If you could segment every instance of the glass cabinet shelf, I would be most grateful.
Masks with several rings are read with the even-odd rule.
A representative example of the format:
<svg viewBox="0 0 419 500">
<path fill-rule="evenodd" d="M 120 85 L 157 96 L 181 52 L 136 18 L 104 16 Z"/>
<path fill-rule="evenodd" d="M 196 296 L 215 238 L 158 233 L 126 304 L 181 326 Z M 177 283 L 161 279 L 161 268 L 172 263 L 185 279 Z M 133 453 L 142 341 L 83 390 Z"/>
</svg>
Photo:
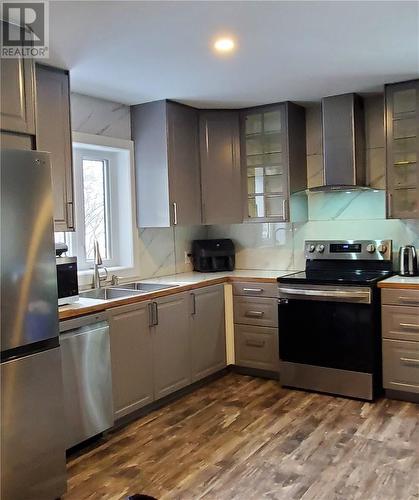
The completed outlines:
<svg viewBox="0 0 419 500">
<path fill-rule="evenodd" d="M 247 109 L 242 112 L 242 156 L 243 174 L 246 179 L 245 208 L 246 220 L 251 222 L 280 221 L 290 220 L 289 207 L 289 201 L 290 193 L 298 189 L 302 190 L 306 188 L 305 124 L 305 109 L 289 102 Z M 296 159 L 296 165 L 290 166 L 290 156 Z M 293 132 L 293 138 L 288 137 L 290 128 Z"/>
<path fill-rule="evenodd" d="M 419 218 L 419 171 L 417 162 L 419 155 L 419 79 L 407 82 L 387 85 L 385 89 L 386 121 L 387 190 L 388 194 L 387 215 L 391 218 Z"/>
</svg>

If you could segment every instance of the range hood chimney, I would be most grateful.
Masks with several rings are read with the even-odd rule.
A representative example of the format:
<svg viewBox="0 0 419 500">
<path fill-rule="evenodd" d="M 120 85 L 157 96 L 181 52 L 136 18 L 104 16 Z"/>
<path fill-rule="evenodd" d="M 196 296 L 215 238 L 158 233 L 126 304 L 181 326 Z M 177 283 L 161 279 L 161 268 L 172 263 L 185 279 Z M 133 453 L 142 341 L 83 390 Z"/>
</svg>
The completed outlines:
<svg viewBox="0 0 419 500">
<path fill-rule="evenodd" d="M 322 98 L 322 128 L 323 150 L 323 185 L 311 189 L 311 191 L 339 191 L 344 190 L 367 189 L 366 184 L 364 115 L 362 98 L 356 94 L 352 93 Z"/>
</svg>

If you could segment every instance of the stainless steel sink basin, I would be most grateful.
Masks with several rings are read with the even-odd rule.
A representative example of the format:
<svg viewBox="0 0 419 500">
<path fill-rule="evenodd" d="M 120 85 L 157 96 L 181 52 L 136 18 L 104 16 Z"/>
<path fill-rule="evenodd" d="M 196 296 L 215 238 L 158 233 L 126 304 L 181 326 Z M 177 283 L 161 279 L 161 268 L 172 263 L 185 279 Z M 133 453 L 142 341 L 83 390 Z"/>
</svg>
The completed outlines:
<svg viewBox="0 0 419 500">
<path fill-rule="evenodd" d="M 136 291 L 142 293 L 152 292 L 161 290 L 174 287 L 179 285 L 165 284 L 161 284 L 137 282 L 133 282 L 130 283 L 118 285 L 111 287 L 114 289 L 123 290 L 121 289 Z"/>
<path fill-rule="evenodd" d="M 79 293 L 79 297 L 88 298 L 104 300 L 109 300 L 133 296 L 141 295 L 143 292 L 131 289 L 126 289 L 104 288 L 98 288 Z"/>
</svg>

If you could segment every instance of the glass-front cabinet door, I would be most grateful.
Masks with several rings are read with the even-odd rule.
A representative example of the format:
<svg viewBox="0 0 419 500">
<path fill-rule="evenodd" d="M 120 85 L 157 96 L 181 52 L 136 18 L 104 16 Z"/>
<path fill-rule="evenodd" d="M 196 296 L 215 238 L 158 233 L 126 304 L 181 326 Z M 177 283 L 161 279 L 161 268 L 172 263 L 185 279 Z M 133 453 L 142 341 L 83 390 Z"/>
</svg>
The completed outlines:
<svg viewBox="0 0 419 500">
<path fill-rule="evenodd" d="M 245 174 L 247 182 L 247 191 L 246 202 L 247 220 L 254 221 L 282 221 L 287 220 L 288 186 L 287 172 L 288 173 L 286 142 L 287 133 L 286 128 L 285 114 L 286 110 L 283 104 L 269 107 L 255 108 L 245 112 L 242 119 L 244 163 Z"/>
<path fill-rule="evenodd" d="M 388 192 L 387 209 L 388 218 L 419 218 L 419 170 L 418 166 L 419 154 L 419 80 L 415 80 L 386 86 L 386 140 L 387 162 L 387 188 Z"/>
</svg>

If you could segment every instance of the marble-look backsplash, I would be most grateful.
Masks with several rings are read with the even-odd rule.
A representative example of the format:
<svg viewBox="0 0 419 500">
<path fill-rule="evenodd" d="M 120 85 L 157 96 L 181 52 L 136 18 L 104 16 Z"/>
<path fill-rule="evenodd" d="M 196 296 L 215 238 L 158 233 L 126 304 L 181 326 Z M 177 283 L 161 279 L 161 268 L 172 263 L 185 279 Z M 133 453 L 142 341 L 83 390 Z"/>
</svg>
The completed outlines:
<svg viewBox="0 0 419 500">
<path fill-rule="evenodd" d="M 206 226 L 196 226 L 182 227 L 178 226 L 169 228 L 145 228 L 139 230 L 140 248 L 140 278 L 144 279 L 152 277 L 156 277 L 179 273 L 192 271 L 192 263 L 185 263 L 185 254 L 190 252 L 192 240 L 197 239 L 206 239 L 208 232 Z"/>
<path fill-rule="evenodd" d="M 395 264 L 399 247 L 406 244 L 413 244 L 419 248 L 419 220 L 385 220 L 385 204 L 384 193 L 380 191 L 358 192 L 350 193 L 316 193 L 309 196 L 309 221 L 302 223 L 261 223 L 214 226 L 209 227 L 208 238 L 232 238 L 236 247 L 236 269 L 296 270 L 303 269 L 305 264 L 304 255 L 304 240 L 309 239 L 391 239 L 393 243 L 393 254 Z"/>
<path fill-rule="evenodd" d="M 131 139 L 130 111 L 130 107 L 119 103 L 80 94 L 76 93 L 71 93 L 71 110 L 72 130 L 74 131 L 129 140 Z"/>
</svg>

